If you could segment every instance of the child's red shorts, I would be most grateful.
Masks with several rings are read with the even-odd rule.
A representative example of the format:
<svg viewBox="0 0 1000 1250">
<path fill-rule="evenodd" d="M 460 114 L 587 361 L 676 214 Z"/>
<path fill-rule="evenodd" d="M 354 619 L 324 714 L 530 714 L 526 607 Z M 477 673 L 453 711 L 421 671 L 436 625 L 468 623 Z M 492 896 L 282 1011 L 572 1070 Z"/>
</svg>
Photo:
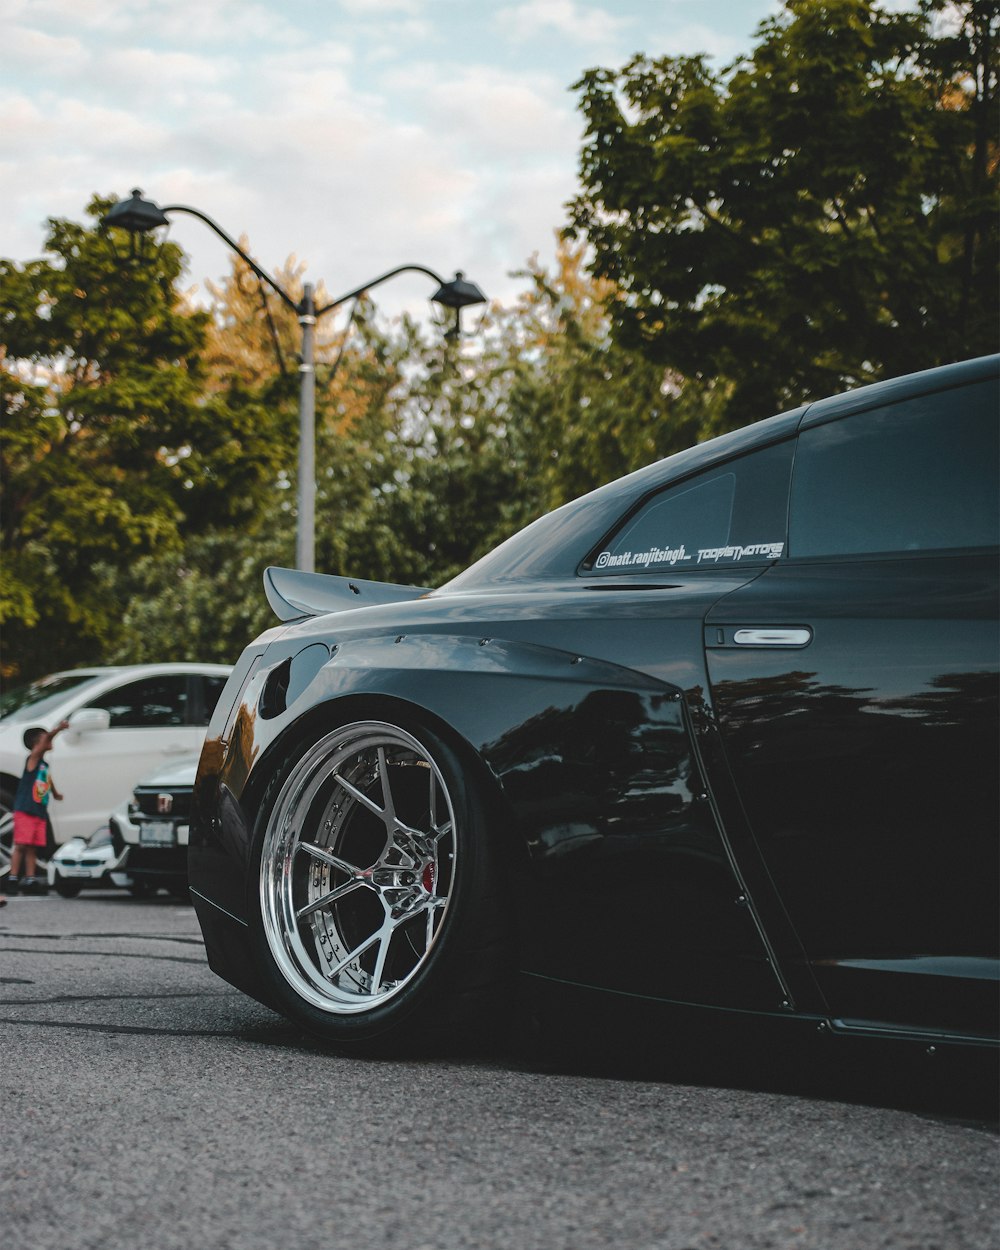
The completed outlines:
<svg viewBox="0 0 1000 1250">
<path fill-rule="evenodd" d="M 46 846 L 46 822 L 45 818 L 22 812 L 16 810 L 13 814 L 14 827 L 13 840 L 15 845 L 42 847 Z"/>
</svg>

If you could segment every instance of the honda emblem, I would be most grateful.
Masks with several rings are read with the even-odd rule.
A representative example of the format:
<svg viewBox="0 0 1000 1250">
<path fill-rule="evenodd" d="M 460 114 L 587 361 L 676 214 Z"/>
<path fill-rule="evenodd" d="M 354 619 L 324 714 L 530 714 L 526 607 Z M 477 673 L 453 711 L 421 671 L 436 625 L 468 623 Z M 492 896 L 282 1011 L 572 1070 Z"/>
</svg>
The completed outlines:
<svg viewBox="0 0 1000 1250">
<path fill-rule="evenodd" d="M 167 814 L 171 813 L 173 804 L 173 795 L 169 793 L 161 793 L 157 795 L 157 810 L 158 814 Z"/>
</svg>

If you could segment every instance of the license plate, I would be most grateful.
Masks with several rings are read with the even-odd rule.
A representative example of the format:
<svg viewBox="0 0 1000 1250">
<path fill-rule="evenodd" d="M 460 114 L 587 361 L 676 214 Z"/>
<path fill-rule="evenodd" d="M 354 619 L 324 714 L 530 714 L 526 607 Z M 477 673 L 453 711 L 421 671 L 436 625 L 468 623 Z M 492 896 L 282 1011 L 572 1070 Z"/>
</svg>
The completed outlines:
<svg viewBox="0 0 1000 1250">
<path fill-rule="evenodd" d="M 164 822 L 144 823 L 139 827 L 139 840 L 142 845 L 172 846 L 177 844 L 176 830 L 173 824 Z"/>
<path fill-rule="evenodd" d="M 58 870 L 60 875 L 69 878 L 88 878 L 93 874 L 89 868 L 67 867 L 60 865 Z"/>
</svg>

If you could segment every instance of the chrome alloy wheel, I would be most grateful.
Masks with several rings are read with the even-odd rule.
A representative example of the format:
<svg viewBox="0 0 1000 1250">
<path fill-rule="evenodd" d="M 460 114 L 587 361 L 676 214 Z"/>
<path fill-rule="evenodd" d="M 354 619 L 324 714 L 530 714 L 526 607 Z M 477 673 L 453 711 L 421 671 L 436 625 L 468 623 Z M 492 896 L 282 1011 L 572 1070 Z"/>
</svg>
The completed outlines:
<svg viewBox="0 0 1000 1250">
<path fill-rule="evenodd" d="M 260 896 L 264 935 L 277 966 L 296 994 L 314 1007 L 334 1015 L 352 1015 L 368 1011 L 398 994 L 424 966 L 440 933 L 454 884 L 456 845 L 454 809 L 442 774 L 426 749 L 406 731 L 384 722 L 361 722 L 345 726 L 316 744 L 297 764 L 279 794 L 264 834 L 260 873 Z"/>
</svg>

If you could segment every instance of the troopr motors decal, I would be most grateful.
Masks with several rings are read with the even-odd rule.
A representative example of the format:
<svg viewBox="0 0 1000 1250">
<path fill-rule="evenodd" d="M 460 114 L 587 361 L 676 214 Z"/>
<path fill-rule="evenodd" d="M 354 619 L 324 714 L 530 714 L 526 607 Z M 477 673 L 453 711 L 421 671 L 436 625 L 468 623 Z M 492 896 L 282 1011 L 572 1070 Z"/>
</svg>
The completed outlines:
<svg viewBox="0 0 1000 1250">
<path fill-rule="evenodd" d="M 693 561 L 694 557 L 686 552 L 684 544 L 676 548 L 652 548 L 646 551 L 635 553 L 630 551 L 614 554 L 608 551 L 600 552 L 595 561 L 595 569 L 648 567 L 652 565 L 663 566 Z M 745 558 L 779 559 L 783 551 L 784 542 L 751 544 L 743 546 L 735 545 L 699 549 L 697 553 L 697 563 L 717 563 L 722 560 L 738 562 Z"/>
</svg>

